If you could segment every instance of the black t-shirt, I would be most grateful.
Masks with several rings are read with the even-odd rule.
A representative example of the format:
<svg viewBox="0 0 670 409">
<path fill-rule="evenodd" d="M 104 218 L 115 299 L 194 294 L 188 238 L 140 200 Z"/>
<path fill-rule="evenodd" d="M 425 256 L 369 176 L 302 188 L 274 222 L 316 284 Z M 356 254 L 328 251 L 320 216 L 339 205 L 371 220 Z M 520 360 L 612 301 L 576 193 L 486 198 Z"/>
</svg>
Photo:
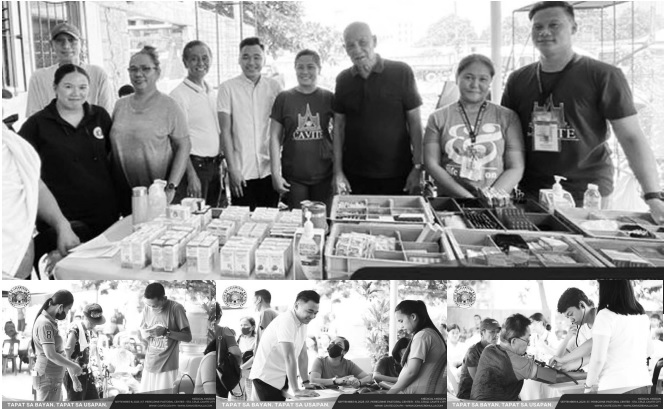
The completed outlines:
<svg viewBox="0 0 670 409">
<path fill-rule="evenodd" d="M 379 58 L 368 79 L 363 79 L 353 67 L 343 71 L 337 77 L 333 109 L 337 113 L 346 115 L 345 136 L 343 151 L 343 168 L 347 173 L 370 178 L 387 178 L 406 177 L 412 166 L 411 142 L 407 121 L 407 112 L 421 106 L 422 101 L 418 91 L 414 75 L 410 67 L 404 63 Z"/>
<path fill-rule="evenodd" d="M 472 387 L 473 380 L 467 368 L 469 367 L 473 367 L 477 368 L 482 353 L 485 347 L 480 341 L 469 348 L 463 360 L 463 364 L 461 368 L 461 373 L 457 397 L 460 399 L 470 399 L 470 394 Z"/>
<path fill-rule="evenodd" d="M 61 118 L 56 107 L 56 98 L 47 107 L 27 119 L 18 133 L 33 146 L 41 158 L 41 178 L 53 194 L 65 217 L 70 221 L 80 221 L 86 224 L 94 235 L 99 234 L 116 221 L 119 216 L 118 202 L 111 171 L 109 134 L 112 122 L 110 116 L 103 108 L 85 103 L 84 108 L 85 116 L 76 128 Z"/>
<path fill-rule="evenodd" d="M 538 63 L 530 64 L 512 73 L 507 82 L 501 105 L 512 109 L 519 115 L 526 143 L 526 160 L 524 176 L 520 183 L 521 190 L 532 197 L 537 197 L 540 189 L 549 189 L 554 183 L 554 175 L 562 175 L 568 179 L 562 182 L 563 187 L 572 194 L 579 206 L 588 183 L 595 183 L 604 197 L 613 192 L 613 166 L 607 141 L 609 136 L 607 121 L 621 119 L 636 114 L 631 90 L 621 70 L 613 66 L 581 55 L 557 80 L 558 74 L 541 73 L 544 89 L 553 88 L 552 97 L 554 110 L 563 121 L 559 127 L 560 152 L 534 151 L 532 116 L 535 105 L 544 106 L 541 96 L 537 73 Z"/>
<path fill-rule="evenodd" d="M 288 180 L 292 180 L 305 184 L 315 184 L 332 177 L 332 141 L 331 132 L 333 113 L 332 107 L 333 93 L 320 88 L 309 94 L 303 94 L 294 88 L 280 93 L 276 98 L 272 109 L 271 118 L 282 124 L 284 130 L 281 161 L 282 165 L 282 176 Z"/>
</svg>

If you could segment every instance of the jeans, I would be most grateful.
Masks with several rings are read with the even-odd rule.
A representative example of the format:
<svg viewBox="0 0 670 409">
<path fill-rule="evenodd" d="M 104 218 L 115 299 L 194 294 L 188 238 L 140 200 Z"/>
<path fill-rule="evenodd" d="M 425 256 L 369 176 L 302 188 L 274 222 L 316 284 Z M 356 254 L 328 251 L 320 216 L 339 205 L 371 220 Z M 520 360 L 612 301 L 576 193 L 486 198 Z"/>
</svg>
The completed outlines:
<svg viewBox="0 0 670 409">
<path fill-rule="evenodd" d="M 307 185 L 291 180 L 287 180 L 290 185 L 291 185 L 290 190 L 286 197 L 288 206 L 292 209 L 301 209 L 301 201 L 308 200 L 322 202 L 330 209 L 332 202 L 333 195 L 332 188 L 332 178 L 330 177 L 320 182 L 311 185 Z"/>
<path fill-rule="evenodd" d="M 63 380 L 62 377 L 54 378 L 50 378 L 44 375 L 33 376 L 33 387 L 36 392 L 36 401 L 62 401 L 62 384 Z"/>
<path fill-rule="evenodd" d="M 243 197 L 232 197 L 232 204 L 236 206 L 249 206 L 252 212 L 257 207 L 264 207 L 277 208 L 279 201 L 279 195 L 273 188 L 271 175 L 261 179 L 246 180 L 246 187 L 243 187 Z"/>
</svg>

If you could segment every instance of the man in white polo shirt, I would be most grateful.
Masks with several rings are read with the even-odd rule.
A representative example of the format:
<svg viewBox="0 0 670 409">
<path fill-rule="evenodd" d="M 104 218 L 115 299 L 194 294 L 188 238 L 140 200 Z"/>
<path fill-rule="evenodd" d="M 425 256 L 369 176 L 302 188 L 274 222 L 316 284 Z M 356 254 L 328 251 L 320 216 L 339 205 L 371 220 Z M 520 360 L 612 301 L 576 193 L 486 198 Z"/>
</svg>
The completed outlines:
<svg viewBox="0 0 670 409">
<path fill-rule="evenodd" d="M 171 92 L 170 96 L 179 103 L 186 115 L 191 143 L 190 161 L 187 166 L 186 175 L 177 190 L 177 195 L 180 199 L 186 196 L 204 198 L 207 205 L 218 208 L 222 189 L 221 163 L 223 158 L 219 126 L 216 108 L 216 99 L 215 92 L 205 80 L 210 67 L 212 56 L 210 48 L 203 41 L 195 40 L 185 44 L 182 58 L 184 65 L 188 71 L 187 78 Z"/>
<path fill-rule="evenodd" d="M 253 388 L 251 400 L 260 401 L 286 401 L 281 390 L 290 387 L 295 397 L 307 397 L 312 396 L 316 393 L 300 389 L 297 379 L 298 371 L 304 385 L 309 384 L 307 351 L 305 347 L 305 341 L 307 334 L 307 324 L 316 317 L 319 310 L 320 295 L 314 291 L 308 290 L 298 294 L 293 308 L 277 316 L 270 324 L 262 335 L 249 376 L 253 383 Z"/>
<path fill-rule="evenodd" d="M 257 207 L 277 207 L 279 198 L 272 185 L 269 143 L 269 125 L 271 110 L 275 99 L 282 87 L 275 81 L 260 75 L 265 61 L 264 46 L 256 36 L 241 40 L 240 47 L 239 63 L 244 73 L 221 84 L 218 93 L 217 107 L 224 151 L 228 167 L 232 204 L 240 206 L 248 206 L 253 210 Z"/>
</svg>

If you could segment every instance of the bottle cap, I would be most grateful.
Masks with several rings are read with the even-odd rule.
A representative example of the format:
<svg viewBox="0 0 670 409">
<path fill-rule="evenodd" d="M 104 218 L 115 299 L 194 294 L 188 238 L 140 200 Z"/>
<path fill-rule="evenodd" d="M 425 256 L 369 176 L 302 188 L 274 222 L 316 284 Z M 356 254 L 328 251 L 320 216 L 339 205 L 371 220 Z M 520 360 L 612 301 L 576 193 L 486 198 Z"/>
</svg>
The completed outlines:
<svg viewBox="0 0 670 409">
<path fill-rule="evenodd" d="M 132 195 L 133 197 L 146 196 L 148 192 L 147 188 L 143 186 L 137 186 L 132 189 Z"/>
<path fill-rule="evenodd" d="M 593 184 L 589 183 L 588 185 L 587 183 L 587 189 L 590 189 L 599 190 L 599 186 L 597 184 Z"/>
<path fill-rule="evenodd" d="M 304 230 L 303 237 L 310 239 L 313 238 L 314 234 L 313 222 L 311 220 L 312 215 L 310 211 L 309 210 L 305 210 L 305 216 L 306 220 L 304 224 Z"/>
</svg>

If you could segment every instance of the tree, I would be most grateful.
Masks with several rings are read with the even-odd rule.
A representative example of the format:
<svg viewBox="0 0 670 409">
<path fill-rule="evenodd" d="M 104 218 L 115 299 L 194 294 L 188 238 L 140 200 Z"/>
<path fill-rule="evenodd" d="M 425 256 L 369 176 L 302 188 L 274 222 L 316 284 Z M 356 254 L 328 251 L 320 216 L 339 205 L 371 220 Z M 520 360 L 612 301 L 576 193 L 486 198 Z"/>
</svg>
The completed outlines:
<svg viewBox="0 0 670 409">
<path fill-rule="evenodd" d="M 320 23 L 312 22 L 303 22 L 300 37 L 298 40 L 298 48 L 302 49 L 309 48 L 318 52 L 321 57 L 323 64 L 333 64 L 344 57 L 345 52 L 342 43 L 343 34 L 339 31 L 331 27 L 325 26 Z"/>
<path fill-rule="evenodd" d="M 470 42 L 477 39 L 474 29 L 470 20 L 462 18 L 456 15 L 452 14 L 441 19 L 430 26 L 425 37 L 416 44 L 418 46 L 454 46 L 457 52 L 462 52 Z"/>
<path fill-rule="evenodd" d="M 266 50 L 275 58 L 280 50 L 284 50 L 295 51 L 299 46 L 300 37 L 302 36 L 301 29 L 303 26 L 302 18 L 304 14 L 304 10 L 302 2 L 292 1 L 264 1 L 260 2 L 243 2 L 244 22 L 256 26 L 257 37 L 261 38 L 266 46 Z"/>
</svg>

